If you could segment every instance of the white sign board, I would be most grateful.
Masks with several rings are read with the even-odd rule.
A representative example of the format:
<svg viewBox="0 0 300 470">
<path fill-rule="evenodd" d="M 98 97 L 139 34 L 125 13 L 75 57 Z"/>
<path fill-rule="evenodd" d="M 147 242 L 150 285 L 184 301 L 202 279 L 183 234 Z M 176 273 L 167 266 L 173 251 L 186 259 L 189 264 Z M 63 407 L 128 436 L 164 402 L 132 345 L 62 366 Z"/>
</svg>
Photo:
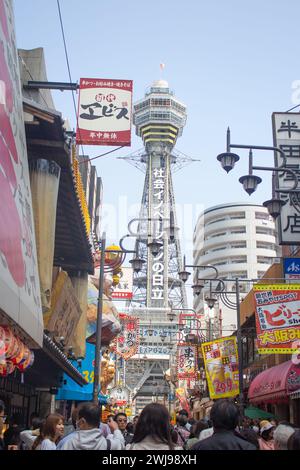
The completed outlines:
<svg viewBox="0 0 300 470">
<path fill-rule="evenodd" d="M 296 173 L 299 182 L 300 174 L 300 113 L 273 113 L 272 118 L 274 146 L 279 147 L 284 153 L 286 157 L 286 167 Z M 280 244 L 291 245 L 300 245 L 300 198 L 291 193 L 287 194 L 280 193 L 280 198 L 287 202 L 282 208 L 280 216 L 278 219 L 279 237 Z M 278 189 L 288 190 L 293 187 L 294 180 L 291 174 L 277 171 L 276 176 L 278 185 Z M 276 166 L 281 166 L 283 162 L 283 157 L 279 152 L 275 152 L 275 158 Z"/>
<path fill-rule="evenodd" d="M 31 347 L 42 346 L 43 338 L 43 320 L 41 306 L 39 281 L 33 216 L 23 115 L 18 59 L 14 26 L 12 1 L 0 2 L 0 170 L 0 189 L 1 193 L 0 204 L 0 310 L 4 311 L 4 316 L 11 318 L 28 336 L 27 345 Z"/>
</svg>

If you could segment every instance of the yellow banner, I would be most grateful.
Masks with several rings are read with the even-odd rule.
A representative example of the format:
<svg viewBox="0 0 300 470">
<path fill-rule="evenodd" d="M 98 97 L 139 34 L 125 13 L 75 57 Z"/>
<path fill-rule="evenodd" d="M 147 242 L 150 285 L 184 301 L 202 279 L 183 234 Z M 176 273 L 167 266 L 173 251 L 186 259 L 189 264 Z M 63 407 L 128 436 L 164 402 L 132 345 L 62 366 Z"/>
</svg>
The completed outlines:
<svg viewBox="0 0 300 470">
<path fill-rule="evenodd" d="M 274 291 L 281 290 L 286 290 L 290 291 L 295 290 L 300 290 L 300 284 L 270 284 L 272 285 L 266 284 L 257 284 L 253 286 L 253 290 L 255 291 L 259 291 L 274 290 Z"/>
<path fill-rule="evenodd" d="M 202 344 L 202 351 L 204 360 L 206 375 L 209 391 L 210 399 L 213 399 L 229 397 L 234 397 L 239 394 L 239 382 L 238 359 L 237 344 L 236 337 L 226 337 L 208 342 Z"/>
</svg>

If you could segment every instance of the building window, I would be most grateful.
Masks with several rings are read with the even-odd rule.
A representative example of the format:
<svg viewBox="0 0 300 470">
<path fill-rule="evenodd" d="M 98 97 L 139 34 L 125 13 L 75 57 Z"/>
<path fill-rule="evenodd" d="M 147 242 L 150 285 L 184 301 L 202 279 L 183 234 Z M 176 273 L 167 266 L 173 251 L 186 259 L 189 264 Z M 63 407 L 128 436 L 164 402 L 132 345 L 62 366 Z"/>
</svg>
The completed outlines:
<svg viewBox="0 0 300 470">
<path fill-rule="evenodd" d="M 256 247 L 262 249 L 275 250 L 275 245 L 270 243 L 258 241 L 256 243 Z"/>
<path fill-rule="evenodd" d="M 237 234 L 246 233 L 246 227 L 237 227 L 239 228 L 232 229 L 230 232 L 230 234 Z"/>
<path fill-rule="evenodd" d="M 229 215 L 229 217 L 231 220 L 238 219 L 245 219 L 245 212 L 239 212 L 241 213 L 236 213 Z"/>
<path fill-rule="evenodd" d="M 262 212 L 255 212 L 255 218 L 258 220 L 273 220 L 269 214 Z"/>
<path fill-rule="evenodd" d="M 270 228 L 259 226 L 257 226 L 256 229 L 256 233 L 259 234 L 263 234 L 268 235 L 275 236 L 275 230 Z"/>
</svg>

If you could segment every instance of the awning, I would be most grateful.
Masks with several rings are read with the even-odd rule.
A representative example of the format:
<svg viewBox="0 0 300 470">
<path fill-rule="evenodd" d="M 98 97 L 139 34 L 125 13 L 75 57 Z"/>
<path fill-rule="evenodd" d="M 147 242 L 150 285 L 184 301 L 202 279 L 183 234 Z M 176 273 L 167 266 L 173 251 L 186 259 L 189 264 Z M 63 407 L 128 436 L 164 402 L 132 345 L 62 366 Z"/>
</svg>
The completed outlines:
<svg viewBox="0 0 300 470">
<path fill-rule="evenodd" d="M 64 372 L 78 384 L 81 386 L 83 385 L 87 385 L 88 383 L 83 376 L 74 366 L 68 359 L 66 356 L 46 334 L 44 334 L 43 348 L 46 353 Z"/>
<path fill-rule="evenodd" d="M 276 418 L 274 414 L 267 412 L 259 408 L 251 406 L 245 408 L 244 412 L 245 416 L 246 416 L 251 419 L 272 419 Z"/>
<path fill-rule="evenodd" d="M 294 364 L 291 360 L 265 370 L 256 376 L 250 385 L 248 395 L 249 403 L 271 403 L 277 400 L 282 401 L 286 401 L 291 393 L 295 391 L 295 389 L 299 388 L 300 372 L 300 365 Z"/>
</svg>

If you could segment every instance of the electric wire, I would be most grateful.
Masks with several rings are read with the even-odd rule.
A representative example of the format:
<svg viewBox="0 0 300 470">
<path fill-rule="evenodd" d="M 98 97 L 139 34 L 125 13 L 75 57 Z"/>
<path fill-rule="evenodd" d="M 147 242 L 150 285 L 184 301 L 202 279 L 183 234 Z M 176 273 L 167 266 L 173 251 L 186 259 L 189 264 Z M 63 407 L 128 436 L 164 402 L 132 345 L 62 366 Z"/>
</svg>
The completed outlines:
<svg viewBox="0 0 300 470">
<path fill-rule="evenodd" d="M 64 28 L 59 0 L 57 0 L 57 4 L 60 23 L 63 40 L 65 54 L 68 72 L 69 78 L 70 83 L 73 83 L 71 73 L 69 59 L 66 42 Z M 81 162 L 78 163 L 80 164 L 86 163 L 84 164 L 86 164 L 92 160 L 94 160 L 114 152 L 124 147 L 125 146 L 121 146 L 119 147 L 92 158 L 85 159 Z M 78 125 L 78 115 L 75 101 L 74 92 L 72 89 L 72 96 L 75 115 L 76 121 L 77 129 L 79 133 L 80 140 L 81 140 L 80 129 Z M 81 145 L 82 153 L 84 156 L 84 149 L 82 144 Z"/>
</svg>

